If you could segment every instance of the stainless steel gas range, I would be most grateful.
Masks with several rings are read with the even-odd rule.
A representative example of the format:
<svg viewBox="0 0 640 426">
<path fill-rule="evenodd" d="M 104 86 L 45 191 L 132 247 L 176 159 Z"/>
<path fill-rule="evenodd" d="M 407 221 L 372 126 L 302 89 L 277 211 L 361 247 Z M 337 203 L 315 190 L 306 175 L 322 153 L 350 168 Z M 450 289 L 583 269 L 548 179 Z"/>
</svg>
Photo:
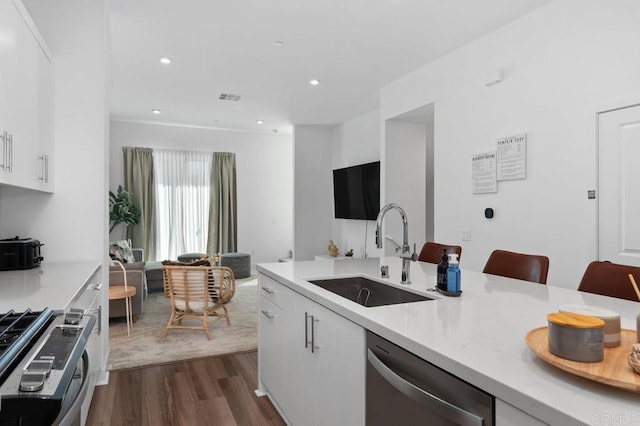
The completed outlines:
<svg viewBox="0 0 640 426">
<path fill-rule="evenodd" d="M 8 312 L 0 315 L 0 426 L 23 425 L 80 425 L 81 405 L 88 386 L 89 359 L 85 350 L 86 343 L 96 322 L 93 316 L 75 312 L 57 315 L 51 309 L 47 308 L 41 311 Z"/>
</svg>

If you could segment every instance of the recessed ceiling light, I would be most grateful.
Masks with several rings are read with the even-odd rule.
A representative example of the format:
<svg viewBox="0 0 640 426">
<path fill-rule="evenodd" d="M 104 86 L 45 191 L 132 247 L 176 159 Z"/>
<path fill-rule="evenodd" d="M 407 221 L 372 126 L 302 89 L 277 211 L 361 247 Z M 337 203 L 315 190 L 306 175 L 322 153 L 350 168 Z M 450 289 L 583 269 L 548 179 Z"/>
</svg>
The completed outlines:
<svg viewBox="0 0 640 426">
<path fill-rule="evenodd" d="M 167 65 L 165 64 L 169 64 L 171 63 L 171 59 L 167 57 L 161 57 L 160 60 L 161 63 Z"/>
<path fill-rule="evenodd" d="M 158 109 L 153 109 L 151 110 L 153 114 L 159 114 L 162 112 Z"/>
<path fill-rule="evenodd" d="M 320 81 L 316 79 L 311 79 L 309 83 L 314 86 L 316 86 L 320 84 Z"/>
<path fill-rule="evenodd" d="M 280 40 L 276 40 L 275 42 L 274 40 L 274 45 L 278 46 L 279 47 L 283 46 L 285 44 L 284 42 Z"/>
<path fill-rule="evenodd" d="M 275 133 L 278 133 L 278 129 L 273 129 L 271 130 Z"/>
<path fill-rule="evenodd" d="M 265 122 L 262 120 L 257 120 L 256 123 L 258 124 L 262 124 Z"/>
</svg>

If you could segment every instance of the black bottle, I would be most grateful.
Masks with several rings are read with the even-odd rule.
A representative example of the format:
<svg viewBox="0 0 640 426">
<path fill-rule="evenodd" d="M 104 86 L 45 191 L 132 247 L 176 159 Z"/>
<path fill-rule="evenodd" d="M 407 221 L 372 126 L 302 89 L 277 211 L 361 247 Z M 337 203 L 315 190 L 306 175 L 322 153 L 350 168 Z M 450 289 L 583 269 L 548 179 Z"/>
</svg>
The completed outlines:
<svg viewBox="0 0 640 426">
<path fill-rule="evenodd" d="M 443 247 L 443 253 L 441 262 L 437 265 L 437 283 L 436 285 L 439 290 L 447 291 L 447 280 L 448 258 L 447 249 Z"/>
</svg>

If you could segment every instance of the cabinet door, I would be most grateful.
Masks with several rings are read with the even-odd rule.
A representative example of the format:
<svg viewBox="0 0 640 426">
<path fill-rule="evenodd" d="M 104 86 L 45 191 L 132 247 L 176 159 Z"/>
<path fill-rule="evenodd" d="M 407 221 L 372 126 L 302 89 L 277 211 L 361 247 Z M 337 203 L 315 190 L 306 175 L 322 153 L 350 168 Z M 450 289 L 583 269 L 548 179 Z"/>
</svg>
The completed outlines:
<svg viewBox="0 0 640 426">
<path fill-rule="evenodd" d="M 36 118 L 35 123 L 37 131 L 36 138 L 29 162 L 31 168 L 28 172 L 28 180 L 33 183 L 33 188 L 47 192 L 54 192 L 54 126 L 53 121 L 54 103 L 53 88 L 54 84 L 53 65 L 51 61 L 44 51 L 38 47 L 36 51 L 36 73 L 34 83 L 37 87 L 35 108 L 33 112 Z"/>
<path fill-rule="evenodd" d="M 52 178 L 53 106 L 53 72 L 51 60 L 44 52 L 34 35 L 37 30 L 33 30 L 24 22 L 32 22 L 27 16 L 24 20 L 21 13 L 26 14 L 26 10 L 22 6 L 20 12 L 10 0 L 0 0 L 0 33 L 7 42 L 0 43 L 0 62 L 2 66 L 0 72 L 0 137 L 0 183 L 4 183 L 27 188 L 52 191 L 52 181 L 46 177 L 46 171 Z"/>
<path fill-rule="evenodd" d="M 12 131 L 14 147 L 14 172 L 19 174 L 21 181 L 21 186 L 32 189 L 45 190 L 49 187 L 47 173 L 47 157 L 52 146 L 53 130 L 53 103 L 53 79 L 52 64 L 28 28 L 24 26 L 20 33 L 17 57 L 18 65 L 21 71 L 16 83 L 16 91 L 13 95 L 16 111 L 20 112 L 16 119 Z"/>
<path fill-rule="evenodd" d="M 311 330 L 315 303 L 287 288 L 285 304 L 283 308 L 285 316 L 284 351 L 285 365 L 284 369 L 285 387 L 285 398 L 280 405 L 291 425 L 314 425 L 315 413 L 315 389 L 314 358 L 311 347 Z"/>
<path fill-rule="evenodd" d="M 501 400 L 496 397 L 495 404 L 495 412 L 496 420 L 495 422 L 496 426 L 546 426 L 547 424 L 537 419 Z"/>
<path fill-rule="evenodd" d="M 284 395 L 284 338 L 283 311 L 264 297 L 260 296 L 259 321 L 259 350 L 258 354 L 259 372 L 260 381 L 275 401 L 279 402 L 283 401 Z"/>
<path fill-rule="evenodd" d="M 11 166 L 11 144 L 10 139 L 12 130 L 15 125 L 15 106 L 14 97 L 16 81 L 19 71 L 17 67 L 17 55 L 20 36 L 20 31 L 23 26 L 18 13 L 13 4 L 10 0 L 0 0 L 0 31 L 4 41 L 0 43 L 0 147 L 0 183 L 9 184 L 14 184 L 16 179 Z"/>
<path fill-rule="evenodd" d="M 340 424 L 349 425 L 365 425 L 365 373 L 366 369 L 365 338 L 365 333 L 363 328 L 330 310 L 317 304 L 314 317 L 316 321 L 314 329 L 315 335 L 314 340 L 319 347 L 316 352 L 315 362 L 316 408 L 316 425 L 327 426 Z"/>
</svg>

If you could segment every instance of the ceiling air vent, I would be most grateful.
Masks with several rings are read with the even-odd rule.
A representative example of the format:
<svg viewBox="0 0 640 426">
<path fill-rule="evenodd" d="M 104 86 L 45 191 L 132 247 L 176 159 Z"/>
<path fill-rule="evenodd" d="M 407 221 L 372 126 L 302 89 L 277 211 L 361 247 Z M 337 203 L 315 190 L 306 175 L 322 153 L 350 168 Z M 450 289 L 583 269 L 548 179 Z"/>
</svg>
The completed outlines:
<svg viewBox="0 0 640 426">
<path fill-rule="evenodd" d="M 221 93 L 219 97 L 219 100 L 232 101 L 236 101 L 236 102 L 240 100 L 241 96 L 239 95 L 230 94 L 226 93 Z"/>
</svg>

